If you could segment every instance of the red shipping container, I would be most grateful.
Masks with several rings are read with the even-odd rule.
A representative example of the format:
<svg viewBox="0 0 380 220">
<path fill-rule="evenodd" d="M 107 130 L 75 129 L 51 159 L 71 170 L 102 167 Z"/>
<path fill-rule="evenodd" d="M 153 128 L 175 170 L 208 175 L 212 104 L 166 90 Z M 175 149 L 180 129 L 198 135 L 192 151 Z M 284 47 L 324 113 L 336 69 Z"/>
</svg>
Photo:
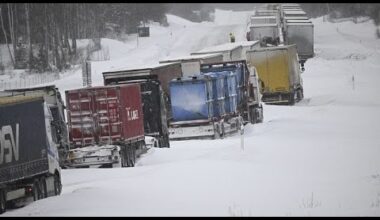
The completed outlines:
<svg viewBox="0 0 380 220">
<path fill-rule="evenodd" d="M 143 113 L 141 99 L 140 84 L 124 84 L 126 85 L 105 86 L 79 89 L 66 91 L 66 101 L 68 118 L 69 138 L 71 143 L 71 147 L 75 148 L 98 144 L 98 145 L 111 144 L 120 144 L 134 142 L 134 141 L 144 139 L 144 134 Z"/>
</svg>

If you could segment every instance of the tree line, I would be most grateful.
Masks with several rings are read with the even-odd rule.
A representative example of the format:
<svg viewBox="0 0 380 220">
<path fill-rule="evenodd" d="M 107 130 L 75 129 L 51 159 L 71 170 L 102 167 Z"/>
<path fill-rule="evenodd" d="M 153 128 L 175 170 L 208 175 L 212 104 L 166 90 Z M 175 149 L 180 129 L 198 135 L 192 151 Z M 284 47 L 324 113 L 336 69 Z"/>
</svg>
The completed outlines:
<svg viewBox="0 0 380 220">
<path fill-rule="evenodd" d="M 156 21 L 165 24 L 165 14 L 168 9 L 167 4 L 160 4 L 150 3 L 146 4 L 128 3 L 116 3 L 110 4 L 100 3 L 96 4 L 80 3 L 0 3 L 0 44 L 7 44 L 9 54 L 14 68 L 17 69 L 26 69 L 42 71 L 55 70 L 61 71 L 67 68 L 78 59 L 77 42 L 78 39 L 98 39 L 105 37 L 110 28 L 125 33 L 136 33 L 137 26 L 150 20 Z"/>
<path fill-rule="evenodd" d="M 311 17 L 317 17 L 329 14 L 333 17 L 339 18 L 352 17 L 367 16 L 374 20 L 375 25 L 380 25 L 380 3 L 300 3 L 302 9 Z"/>
</svg>

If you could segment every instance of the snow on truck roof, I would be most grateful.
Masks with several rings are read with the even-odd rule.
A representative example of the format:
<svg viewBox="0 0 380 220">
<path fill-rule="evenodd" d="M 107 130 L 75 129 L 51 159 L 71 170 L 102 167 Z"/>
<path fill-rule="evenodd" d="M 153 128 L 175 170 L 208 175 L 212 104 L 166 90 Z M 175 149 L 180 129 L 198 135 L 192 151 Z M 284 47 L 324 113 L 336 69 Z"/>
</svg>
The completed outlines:
<svg viewBox="0 0 380 220">
<path fill-rule="evenodd" d="M 285 18 L 284 16 L 285 20 L 295 20 L 293 19 L 300 20 L 306 20 L 310 19 L 306 16 L 285 16 Z"/>
<path fill-rule="evenodd" d="M 293 47 L 296 48 L 296 44 L 293 44 L 289 45 L 278 46 L 268 47 L 264 47 L 258 48 L 251 50 L 247 51 L 247 53 L 250 52 L 258 51 L 262 51 L 275 50 L 288 49 Z"/>
<path fill-rule="evenodd" d="M 226 44 L 222 44 L 205 48 L 199 51 L 190 54 L 210 53 L 211 52 L 220 52 L 231 51 L 239 48 L 242 46 L 235 43 L 224 43 Z"/>
<path fill-rule="evenodd" d="M 202 49 L 202 50 L 192 53 L 193 54 L 211 53 L 216 52 L 214 53 L 220 52 L 231 51 L 237 49 L 241 47 L 252 46 L 259 43 L 259 41 L 237 41 L 239 42 L 227 43 L 210 47 Z"/>
<path fill-rule="evenodd" d="M 305 15 L 307 14 L 303 11 L 289 11 L 285 10 L 284 13 L 284 14 L 295 15 Z"/>
<path fill-rule="evenodd" d="M 279 26 L 275 23 L 268 23 L 266 24 L 252 24 L 250 27 L 250 28 L 255 27 L 267 27 L 267 26 L 271 27 L 275 27 Z"/>
<path fill-rule="evenodd" d="M 257 15 L 251 15 L 251 19 L 275 19 L 278 17 L 274 15 L 259 16 Z"/>
<path fill-rule="evenodd" d="M 198 54 L 185 56 L 171 57 L 164 60 L 159 61 L 160 63 L 175 62 L 186 61 L 199 60 L 211 58 L 217 57 L 223 55 L 220 53 L 216 53 L 212 54 Z"/>
<path fill-rule="evenodd" d="M 178 63 L 157 63 L 155 64 L 148 64 L 144 66 L 138 65 L 134 65 L 125 67 L 121 67 L 110 71 L 103 72 L 103 75 L 107 75 L 107 73 L 120 72 L 126 72 L 143 71 L 155 69 L 161 68 L 167 66 L 174 65 L 178 65 Z"/>
</svg>

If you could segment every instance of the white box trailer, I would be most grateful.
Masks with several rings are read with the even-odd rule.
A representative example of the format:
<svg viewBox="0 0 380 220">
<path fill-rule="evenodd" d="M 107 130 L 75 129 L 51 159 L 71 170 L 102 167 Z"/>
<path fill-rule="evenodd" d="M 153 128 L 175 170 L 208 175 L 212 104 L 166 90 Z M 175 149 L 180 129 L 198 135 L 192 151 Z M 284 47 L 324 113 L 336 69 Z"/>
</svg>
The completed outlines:
<svg viewBox="0 0 380 220">
<path fill-rule="evenodd" d="M 308 15 L 303 11 L 301 10 L 291 11 L 287 10 L 283 10 L 283 16 L 285 17 L 289 16 L 290 18 L 290 16 L 297 17 L 304 17 Z"/>
<path fill-rule="evenodd" d="M 286 6 L 293 7 L 300 7 L 300 4 L 294 3 L 285 3 L 280 5 L 283 7 L 288 7 Z"/>
<path fill-rule="evenodd" d="M 277 11 L 279 10 L 271 10 L 263 9 L 259 9 L 254 12 L 254 16 L 277 16 L 279 12 Z"/>
<path fill-rule="evenodd" d="M 253 41 L 261 41 L 265 38 L 268 38 L 272 40 L 273 42 L 278 41 L 278 40 L 280 36 L 279 26 L 276 24 L 258 24 L 256 25 L 252 25 L 250 28 L 250 40 Z"/>
<path fill-rule="evenodd" d="M 223 60 L 223 54 L 221 53 L 216 53 L 214 54 L 204 54 L 185 56 L 172 58 L 168 58 L 164 60 L 159 61 L 160 65 L 162 63 L 171 63 L 176 62 L 181 63 L 182 73 L 183 71 L 183 76 L 192 76 L 200 73 L 200 65 L 203 64 L 213 63 L 218 62 L 222 62 Z"/>
<path fill-rule="evenodd" d="M 205 48 L 199 51 L 191 53 L 191 55 L 211 54 L 215 54 L 219 53 L 223 54 L 223 61 L 233 61 L 240 60 L 242 55 L 242 46 L 238 44 L 234 43 L 224 43 L 226 44 L 222 44 Z"/>
<path fill-rule="evenodd" d="M 278 24 L 279 22 L 278 16 L 272 15 L 270 16 L 251 16 L 251 25 L 260 24 Z"/>
<path fill-rule="evenodd" d="M 287 20 L 306 20 L 310 19 L 306 16 L 285 16 L 284 18 L 285 22 Z"/>
<path fill-rule="evenodd" d="M 310 58 L 314 56 L 314 26 L 311 21 L 307 20 L 288 20 L 285 25 L 286 25 L 286 34 L 285 41 L 286 39 L 286 44 L 290 45 L 291 44 L 296 44 L 297 46 L 297 50 L 300 60 L 301 64 L 303 64 L 306 60 L 306 59 Z"/>
</svg>

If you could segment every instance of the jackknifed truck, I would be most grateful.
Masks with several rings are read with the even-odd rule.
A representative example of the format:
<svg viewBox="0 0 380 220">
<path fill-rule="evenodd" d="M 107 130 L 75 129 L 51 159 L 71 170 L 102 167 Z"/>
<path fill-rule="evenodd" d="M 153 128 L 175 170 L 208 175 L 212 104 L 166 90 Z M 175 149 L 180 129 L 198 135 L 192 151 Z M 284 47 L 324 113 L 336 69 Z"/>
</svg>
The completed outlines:
<svg viewBox="0 0 380 220">
<path fill-rule="evenodd" d="M 59 159 L 57 146 L 59 145 L 57 138 L 56 128 L 52 114 L 46 102 L 43 97 L 15 96 L 6 96 L 0 97 L 0 205 L 0 213 L 4 213 L 8 207 L 15 207 L 23 205 L 31 200 L 38 200 L 51 196 L 60 194 L 62 189 L 61 178 L 61 169 L 59 163 Z"/>
</svg>

